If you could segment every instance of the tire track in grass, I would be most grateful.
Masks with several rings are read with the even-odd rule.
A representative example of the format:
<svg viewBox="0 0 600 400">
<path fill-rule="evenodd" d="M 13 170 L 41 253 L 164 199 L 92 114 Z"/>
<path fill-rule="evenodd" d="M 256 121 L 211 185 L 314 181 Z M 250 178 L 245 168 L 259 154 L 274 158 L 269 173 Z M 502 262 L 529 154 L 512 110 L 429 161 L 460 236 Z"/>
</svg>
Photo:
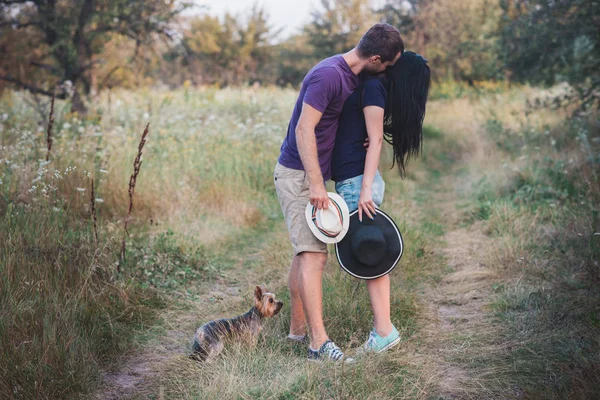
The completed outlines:
<svg viewBox="0 0 600 400">
<path fill-rule="evenodd" d="M 160 318 L 162 324 L 150 328 L 146 334 L 150 337 L 124 357 L 120 364 L 112 370 L 105 372 L 102 384 L 96 396 L 97 399 L 119 399 L 136 398 L 140 393 L 144 393 L 155 384 L 155 380 L 161 376 L 165 364 L 174 357 L 179 357 L 190 352 L 190 345 L 193 333 L 202 321 L 212 318 L 216 315 L 233 315 L 237 304 L 244 304 L 239 313 L 247 311 L 246 303 L 243 299 L 248 298 L 245 288 L 251 288 L 253 284 L 264 284 L 265 282 L 250 283 L 251 275 L 246 273 L 259 259 L 258 255 L 261 249 L 272 237 L 282 235 L 268 225 L 264 224 L 225 240 L 219 249 L 214 249 L 213 257 L 220 266 L 217 277 L 206 282 L 199 282 L 192 299 L 175 295 L 173 302 L 162 314 Z M 266 279 L 263 272 L 260 279 Z"/>
</svg>

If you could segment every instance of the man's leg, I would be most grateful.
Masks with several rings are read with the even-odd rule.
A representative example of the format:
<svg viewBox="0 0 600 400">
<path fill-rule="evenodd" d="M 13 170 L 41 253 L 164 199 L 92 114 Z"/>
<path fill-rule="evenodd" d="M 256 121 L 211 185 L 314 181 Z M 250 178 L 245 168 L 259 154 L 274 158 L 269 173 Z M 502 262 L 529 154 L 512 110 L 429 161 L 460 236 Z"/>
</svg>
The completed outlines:
<svg viewBox="0 0 600 400">
<path fill-rule="evenodd" d="M 310 334 L 310 346 L 314 349 L 319 349 L 324 342 L 328 339 L 323 323 L 322 306 L 322 277 L 327 258 L 327 253 L 304 252 L 299 254 L 299 261 L 298 281 L 299 291 Z"/>
<path fill-rule="evenodd" d="M 374 314 L 374 327 L 376 331 L 381 337 L 385 337 L 391 333 L 393 329 L 390 317 L 390 279 L 389 274 L 379 278 L 367 281 L 366 283 L 370 298 L 370 299 Z"/>
<path fill-rule="evenodd" d="M 301 336 L 306 335 L 306 320 L 303 308 L 303 303 L 301 299 L 299 287 L 299 279 L 298 275 L 300 262 L 300 255 L 293 256 L 288 279 L 288 287 L 290 291 L 291 323 L 290 321 L 290 335 Z"/>
</svg>

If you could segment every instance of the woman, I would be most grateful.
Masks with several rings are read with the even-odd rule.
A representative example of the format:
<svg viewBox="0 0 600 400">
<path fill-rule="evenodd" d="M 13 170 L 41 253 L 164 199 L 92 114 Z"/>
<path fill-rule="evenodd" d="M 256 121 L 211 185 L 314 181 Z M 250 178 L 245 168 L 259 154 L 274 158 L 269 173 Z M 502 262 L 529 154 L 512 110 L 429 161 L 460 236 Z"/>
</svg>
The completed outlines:
<svg viewBox="0 0 600 400">
<path fill-rule="evenodd" d="M 332 161 L 332 171 L 333 179 L 336 183 L 336 191 L 343 197 L 351 211 L 358 209 L 359 218 L 361 222 L 364 215 L 373 219 L 383 199 L 385 184 L 377 169 L 384 139 L 393 146 L 394 160 L 398 167 L 400 175 L 404 177 L 406 164 L 411 156 L 417 156 L 421 148 L 423 123 L 430 80 L 430 72 L 426 59 L 413 52 L 405 51 L 395 65 L 386 70 L 385 76 L 375 77 L 365 81 L 346 101 L 341 114 Z M 374 326 L 367 341 L 363 347 L 366 351 L 382 352 L 399 343 L 400 337 L 390 318 L 390 276 L 386 275 L 366 282 L 374 315 Z M 365 152 L 365 142 L 369 144 Z"/>
</svg>

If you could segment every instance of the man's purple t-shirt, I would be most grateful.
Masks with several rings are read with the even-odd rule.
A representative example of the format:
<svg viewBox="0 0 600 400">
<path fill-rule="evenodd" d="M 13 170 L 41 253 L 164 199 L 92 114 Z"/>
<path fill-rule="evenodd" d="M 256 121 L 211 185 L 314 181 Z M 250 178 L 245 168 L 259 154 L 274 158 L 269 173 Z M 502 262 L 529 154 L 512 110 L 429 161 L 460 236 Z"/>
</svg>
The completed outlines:
<svg viewBox="0 0 600 400">
<path fill-rule="evenodd" d="M 281 147 L 281 153 L 279 159 L 280 164 L 291 169 L 304 170 L 297 146 L 296 139 L 296 128 L 302 109 L 303 102 L 308 104 L 323 114 L 321 119 L 315 128 L 316 141 L 319 161 L 324 180 L 329 180 L 331 176 L 331 161 L 339 118 L 345 101 L 359 84 L 359 77 L 353 73 L 342 55 L 336 55 L 322 61 L 312 68 L 305 77 L 289 124 L 287 134 Z"/>
</svg>

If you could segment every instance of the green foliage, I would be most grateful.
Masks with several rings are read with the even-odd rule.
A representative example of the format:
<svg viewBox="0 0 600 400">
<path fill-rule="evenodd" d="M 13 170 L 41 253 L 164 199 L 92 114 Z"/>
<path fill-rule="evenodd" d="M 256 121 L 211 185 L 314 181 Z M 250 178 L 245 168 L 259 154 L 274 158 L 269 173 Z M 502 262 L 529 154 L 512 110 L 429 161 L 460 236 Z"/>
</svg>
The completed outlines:
<svg viewBox="0 0 600 400">
<path fill-rule="evenodd" d="M 125 267 L 138 281 L 157 288 L 178 290 L 191 285 L 196 285 L 199 280 L 210 278 L 210 272 L 207 266 L 207 255 L 203 248 L 194 246 L 190 248 L 182 245 L 182 238 L 176 236 L 170 228 L 167 232 L 162 232 L 148 244 L 144 243 L 140 246 L 134 244 L 128 248 L 126 257 L 127 263 Z"/>
<path fill-rule="evenodd" d="M 221 18 L 205 14 L 187 17 L 182 27 L 175 27 L 171 22 L 187 4 L 156 1 L 131 3 L 126 1 L 96 2 L 79 0 L 73 4 L 63 1 L 44 3 L 33 2 L 24 7 L 9 1 L 0 1 L 3 15 L 0 19 L 0 46 L 7 55 L 0 62 L 0 78 L 38 93 L 50 94 L 56 84 L 69 80 L 75 84 L 73 107 L 81 111 L 84 107 L 78 91 L 88 94 L 104 87 L 146 85 L 159 81 L 175 87 L 184 84 L 244 85 L 256 82 L 281 85 L 298 85 L 309 69 L 321 59 L 350 50 L 372 24 L 381 21 L 395 25 L 404 37 L 407 49 L 419 52 L 429 59 L 434 81 L 443 83 L 432 88 L 432 99 L 496 93 L 504 89 L 503 85 L 482 86 L 482 82 L 506 81 L 539 84 L 569 83 L 570 87 L 551 101 L 557 107 L 576 99 L 583 100 L 585 106 L 597 104 L 600 81 L 596 72 L 600 67 L 598 4 L 590 0 L 547 1 L 479 0 L 456 1 L 452 0 L 388 0 L 376 3 L 366 0 L 321 0 L 312 11 L 311 19 L 298 34 L 283 39 L 269 20 L 268 10 L 258 4 L 235 14 L 228 13 Z M 159 34 L 175 40 L 156 41 Z M 58 95 L 66 97 L 68 88 L 63 88 Z"/>
<path fill-rule="evenodd" d="M 600 85 L 600 77 L 597 72 L 600 68 L 600 25 L 598 21 L 600 6 L 597 2 L 589 0 L 547 1 L 543 0 L 513 1 L 503 0 L 501 6 L 503 12 L 500 32 L 504 62 L 511 72 L 511 78 L 517 81 L 551 85 L 560 82 L 567 82 L 575 89 L 564 98 L 555 97 L 553 102 L 557 105 L 575 98 L 583 101 L 586 106 L 593 105 L 598 106 L 598 89 Z"/>
<path fill-rule="evenodd" d="M 169 24 L 186 5 L 182 3 L 176 6 L 173 2 L 155 1 L 134 2 L 123 0 L 98 1 L 86 0 L 69 1 L 29 2 L 24 7 L 20 1 L 0 1 L 0 28 L 7 30 L 9 34 L 24 35 L 30 38 L 29 48 L 14 49 L 25 53 L 21 63 L 16 65 L 10 64 L 10 59 L 0 63 L 0 78 L 16 84 L 35 93 L 51 95 L 57 86 L 69 81 L 73 85 L 74 95 L 73 105 L 76 111 L 84 111 L 85 108 L 79 97 L 79 90 L 83 89 L 84 94 L 97 89 L 93 70 L 104 54 L 104 47 L 113 37 L 120 36 L 130 38 L 138 45 L 150 39 L 152 34 L 168 34 Z M 40 68 L 44 86 L 38 85 L 31 75 L 38 74 L 31 67 Z M 58 97 L 65 98 L 71 88 L 61 86 L 58 89 Z M 27 69 L 29 76 L 22 77 L 22 69 Z"/>
<path fill-rule="evenodd" d="M 323 59 L 331 56 L 335 54 L 344 53 L 352 49 L 358 42 L 363 34 L 369 27 L 374 22 L 371 9 L 369 8 L 370 2 L 366 0 L 321 0 L 321 10 L 315 10 L 312 14 L 312 21 L 304 27 L 304 31 L 308 38 L 308 42 L 313 47 L 313 52 L 317 59 Z"/>
<path fill-rule="evenodd" d="M 464 1 L 442 0 L 433 1 L 429 0 L 387 0 L 377 12 L 387 22 L 398 27 L 405 40 L 408 49 L 418 52 L 428 58 L 436 81 L 452 80 L 468 82 L 471 86 L 476 81 L 498 79 L 503 78 L 499 58 L 497 27 L 499 15 L 499 9 L 495 0 L 468 0 Z"/>
<path fill-rule="evenodd" d="M 273 38 L 278 33 L 268 24 L 268 16 L 264 8 L 254 5 L 245 16 L 226 14 L 221 21 L 217 18 L 206 15 L 197 17 L 190 21 L 190 28 L 186 30 L 182 41 L 183 51 L 182 61 L 188 66 L 191 80 L 197 83 L 218 83 L 222 85 L 241 84 L 250 81 L 269 80 L 272 66 L 269 62 L 273 58 L 271 42 Z"/>
</svg>

